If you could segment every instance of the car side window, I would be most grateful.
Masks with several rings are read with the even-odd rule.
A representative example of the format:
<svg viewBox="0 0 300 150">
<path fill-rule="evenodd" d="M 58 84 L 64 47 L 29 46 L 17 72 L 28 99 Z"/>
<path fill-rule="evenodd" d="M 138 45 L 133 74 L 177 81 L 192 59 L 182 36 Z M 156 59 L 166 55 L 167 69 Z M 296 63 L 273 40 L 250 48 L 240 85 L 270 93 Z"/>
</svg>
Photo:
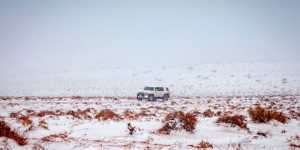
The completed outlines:
<svg viewBox="0 0 300 150">
<path fill-rule="evenodd" d="M 163 91 L 165 90 L 161 87 L 157 87 L 157 91 Z"/>
</svg>

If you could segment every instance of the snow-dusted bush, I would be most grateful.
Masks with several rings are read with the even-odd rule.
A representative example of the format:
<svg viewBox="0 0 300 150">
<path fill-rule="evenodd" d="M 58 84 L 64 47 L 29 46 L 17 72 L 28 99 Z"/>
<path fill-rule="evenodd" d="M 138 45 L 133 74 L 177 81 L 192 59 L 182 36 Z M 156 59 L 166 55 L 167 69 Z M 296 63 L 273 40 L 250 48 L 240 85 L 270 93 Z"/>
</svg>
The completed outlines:
<svg viewBox="0 0 300 150">
<path fill-rule="evenodd" d="M 22 136 L 16 132 L 17 131 L 12 130 L 10 126 L 5 123 L 7 122 L 1 121 L 0 122 L 0 137 L 4 137 L 14 140 L 17 144 L 21 146 L 26 145 L 28 141 L 26 137 Z"/>
<path fill-rule="evenodd" d="M 249 130 L 249 128 L 247 126 L 247 122 L 245 118 L 245 116 L 239 115 L 227 116 L 229 115 L 224 115 L 220 117 L 219 117 L 217 121 L 215 122 L 220 123 L 224 123 L 231 124 L 233 126 L 238 126 L 243 129 Z"/>
<path fill-rule="evenodd" d="M 270 121 L 271 120 L 276 120 L 282 123 L 286 123 L 288 120 L 289 119 L 284 113 L 275 111 L 276 110 L 270 110 L 263 108 L 259 106 L 258 106 L 254 108 L 250 107 L 248 110 L 249 117 L 253 120 L 252 121 L 260 123 L 265 123 Z"/>
<path fill-rule="evenodd" d="M 171 130 L 181 130 L 183 129 L 187 131 L 188 132 L 193 133 L 195 129 L 197 121 L 197 119 L 195 115 L 191 113 L 185 113 L 181 111 L 177 111 L 175 112 L 170 113 L 165 117 L 164 121 L 164 125 L 159 129 L 158 128 L 158 133 L 163 134 L 170 134 Z"/>
<path fill-rule="evenodd" d="M 111 110 L 109 109 L 105 109 L 101 111 L 95 116 L 96 119 L 101 120 L 121 120 L 122 118 L 117 114 Z"/>
</svg>

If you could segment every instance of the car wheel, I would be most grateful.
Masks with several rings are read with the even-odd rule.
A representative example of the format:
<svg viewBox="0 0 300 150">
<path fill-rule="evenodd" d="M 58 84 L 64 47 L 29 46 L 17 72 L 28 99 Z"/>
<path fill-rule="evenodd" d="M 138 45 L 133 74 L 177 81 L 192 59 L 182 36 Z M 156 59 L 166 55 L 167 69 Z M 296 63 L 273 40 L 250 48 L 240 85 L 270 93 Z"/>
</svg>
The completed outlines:
<svg viewBox="0 0 300 150">
<path fill-rule="evenodd" d="M 148 100 L 150 101 L 154 101 L 155 100 L 153 95 L 149 95 Z"/>
<path fill-rule="evenodd" d="M 163 97 L 163 101 L 167 101 L 169 97 L 168 95 L 164 95 Z"/>
</svg>

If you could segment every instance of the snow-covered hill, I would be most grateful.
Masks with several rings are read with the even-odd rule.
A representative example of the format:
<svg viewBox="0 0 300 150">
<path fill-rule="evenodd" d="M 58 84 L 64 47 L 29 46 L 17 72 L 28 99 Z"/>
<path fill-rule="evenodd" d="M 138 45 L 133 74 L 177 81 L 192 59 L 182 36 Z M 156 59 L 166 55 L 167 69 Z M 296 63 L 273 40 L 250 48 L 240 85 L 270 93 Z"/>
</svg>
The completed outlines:
<svg viewBox="0 0 300 150">
<path fill-rule="evenodd" d="M 70 96 L 74 95 L 89 96 L 135 96 L 136 92 L 147 85 L 169 86 L 173 95 L 184 96 L 200 96 L 223 95 L 248 95 L 271 94 L 300 94 L 300 62 L 252 62 L 250 63 L 238 63 L 216 64 L 187 65 L 168 67 L 147 67 L 133 68 L 111 69 L 91 69 L 78 71 L 58 72 L 46 72 L 40 73 L 35 72 L 15 74 L 0 74 L 0 95 L 5 96 Z"/>
</svg>

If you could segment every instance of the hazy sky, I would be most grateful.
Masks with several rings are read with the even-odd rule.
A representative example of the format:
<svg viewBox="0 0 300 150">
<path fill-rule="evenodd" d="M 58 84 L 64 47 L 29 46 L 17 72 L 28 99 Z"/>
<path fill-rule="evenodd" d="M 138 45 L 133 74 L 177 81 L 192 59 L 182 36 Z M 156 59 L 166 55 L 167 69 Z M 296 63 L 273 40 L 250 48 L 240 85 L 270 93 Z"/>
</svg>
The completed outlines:
<svg viewBox="0 0 300 150">
<path fill-rule="evenodd" d="M 197 63 L 255 61 L 291 61 L 300 60 L 300 0 L 250 0 L 214 1 L 210 0 L 204 1 L 197 0 L 193 1 L 184 0 L 180 1 L 170 0 L 128 1 L 122 0 L 118 1 L 112 0 L 103 1 L 47 0 L 23 0 L 18 1 L 12 0 L 0 0 L 0 72 L 32 70 L 68 70 L 95 67 L 122 67 L 127 66 L 184 64 Z"/>
</svg>

